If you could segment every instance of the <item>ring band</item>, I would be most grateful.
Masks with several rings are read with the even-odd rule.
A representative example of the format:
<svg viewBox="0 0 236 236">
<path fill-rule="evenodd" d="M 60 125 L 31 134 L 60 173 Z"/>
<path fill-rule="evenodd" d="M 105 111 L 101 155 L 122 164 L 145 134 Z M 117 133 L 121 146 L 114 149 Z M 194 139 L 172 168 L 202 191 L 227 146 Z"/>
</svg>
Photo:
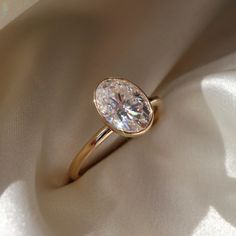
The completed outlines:
<svg viewBox="0 0 236 236">
<path fill-rule="evenodd" d="M 125 137 L 134 137 L 146 133 L 157 120 L 159 112 L 162 102 L 160 98 L 156 97 L 148 99 L 144 92 L 136 85 L 129 81 L 122 78 L 108 78 L 99 83 L 94 92 L 94 103 L 105 125 L 94 134 L 90 140 L 86 143 L 75 157 L 72 162 L 69 169 L 69 178 L 73 181 L 77 179 L 81 176 L 81 168 L 86 160 L 87 161 L 94 150 L 114 132 Z"/>
</svg>

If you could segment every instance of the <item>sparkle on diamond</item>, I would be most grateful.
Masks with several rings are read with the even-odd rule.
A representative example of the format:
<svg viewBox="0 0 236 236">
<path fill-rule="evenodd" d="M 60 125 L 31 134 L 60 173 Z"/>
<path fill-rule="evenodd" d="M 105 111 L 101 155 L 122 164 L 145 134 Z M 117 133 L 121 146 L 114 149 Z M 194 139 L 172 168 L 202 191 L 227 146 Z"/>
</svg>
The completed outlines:
<svg viewBox="0 0 236 236">
<path fill-rule="evenodd" d="M 130 82 L 122 79 L 115 79 L 111 78 L 103 81 L 99 84 L 95 92 L 95 104 L 97 108 L 99 113 L 103 116 L 110 125 L 116 129 L 122 131 L 129 133 L 134 133 L 139 132 L 145 129 L 150 123 L 152 119 L 152 109 L 150 104 L 147 98 L 140 89 Z"/>
</svg>

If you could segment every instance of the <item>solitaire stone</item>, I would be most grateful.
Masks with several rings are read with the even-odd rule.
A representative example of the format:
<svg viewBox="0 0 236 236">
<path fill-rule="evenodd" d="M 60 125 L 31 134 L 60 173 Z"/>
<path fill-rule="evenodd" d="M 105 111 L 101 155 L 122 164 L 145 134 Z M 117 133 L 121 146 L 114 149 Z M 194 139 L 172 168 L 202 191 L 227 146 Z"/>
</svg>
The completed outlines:
<svg viewBox="0 0 236 236">
<path fill-rule="evenodd" d="M 104 80 L 97 86 L 94 99 L 95 105 L 100 115 L 104 118 L 111 128 L 131 134 L 140 132 L 144 130 L 149 126 L 151 121 L 152 121 L 153 113 L 151 105 L 147 97 L 137 86 L 132 83 L 128 81 L 123 79 L 110 78 L 105 80 Z"/>
</svg>

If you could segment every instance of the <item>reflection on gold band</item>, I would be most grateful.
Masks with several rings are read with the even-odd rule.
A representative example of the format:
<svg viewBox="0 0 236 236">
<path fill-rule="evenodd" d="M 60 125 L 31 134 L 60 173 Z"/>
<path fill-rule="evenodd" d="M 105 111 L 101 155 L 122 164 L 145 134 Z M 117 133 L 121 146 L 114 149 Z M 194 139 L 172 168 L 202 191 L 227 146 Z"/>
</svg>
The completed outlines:
<svg viewBox="0 0 236 236">
<path fill-rule="evenodd" d="M 75 157 L 72 162 L 69 169 L 69 176 L 72 181 L 73 181 L 77 179 L 81 176 L 80 170 L 81 171 L 82 164 L 89 158 L 91 153 L 104 141 L 111 135 L 114 131 L 109 128 L 109 127 L 105 125 L 105 126 L 98 130 L 88 142 L 84 145 L 80 151 Z M 155 123 L 159 116 L 159 112 L 162 103 L 160 99 L 157 97 L 153 97 L 155 98 L 150 98 L 150 102 L 152 106 L 155 115 L 154 119 L 154 123 Z M 146 129 L 145 132 L 147 131 Z"/>
</svg>

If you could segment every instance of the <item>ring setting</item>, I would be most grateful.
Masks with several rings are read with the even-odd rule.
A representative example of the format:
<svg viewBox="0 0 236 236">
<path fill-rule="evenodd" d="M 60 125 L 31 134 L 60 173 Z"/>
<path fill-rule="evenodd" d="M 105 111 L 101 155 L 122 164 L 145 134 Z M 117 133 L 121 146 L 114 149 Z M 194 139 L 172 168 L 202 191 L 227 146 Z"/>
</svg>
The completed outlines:
<svg viewBox="0 0 236 236">
<path fill-rule="evenodd" d="M 157 120 L 162 103 L 159 97 L 148 98 L 141 88 L 130 81 L 122 78 L 118 78 L 110 77 L 100 82 L 97 86 L 94 92 L 94 104 L 100 117 L 105 125 L 94 134 L 90 140 L 86 143 L 75 157 L 72 162 L 69 169 L 69 178 L 73 181 L 79 178 L 82 174 L 81 170 L 84 163 L 90 156 L 94 150 L 114 132 L 115 133 L 124 137 L 132 138 L 144 134 L 152 127 L 153 123 Z"/>
<path fill-rule="evenodd" d="M 138 87 L 129 81 L 124 79 L 116 78 L 109 78 L 102 81 L 96 88 L 94 94 L 94 103 L 97 110 L 99 114 L 103 120 L 112 130 L 121 135 L 126 137 L 130 137 L 142 134 L 145 131 L 152 125 L 154 115 L 152 107 L 149 100 L 142 90 Z"/>
</svg>

